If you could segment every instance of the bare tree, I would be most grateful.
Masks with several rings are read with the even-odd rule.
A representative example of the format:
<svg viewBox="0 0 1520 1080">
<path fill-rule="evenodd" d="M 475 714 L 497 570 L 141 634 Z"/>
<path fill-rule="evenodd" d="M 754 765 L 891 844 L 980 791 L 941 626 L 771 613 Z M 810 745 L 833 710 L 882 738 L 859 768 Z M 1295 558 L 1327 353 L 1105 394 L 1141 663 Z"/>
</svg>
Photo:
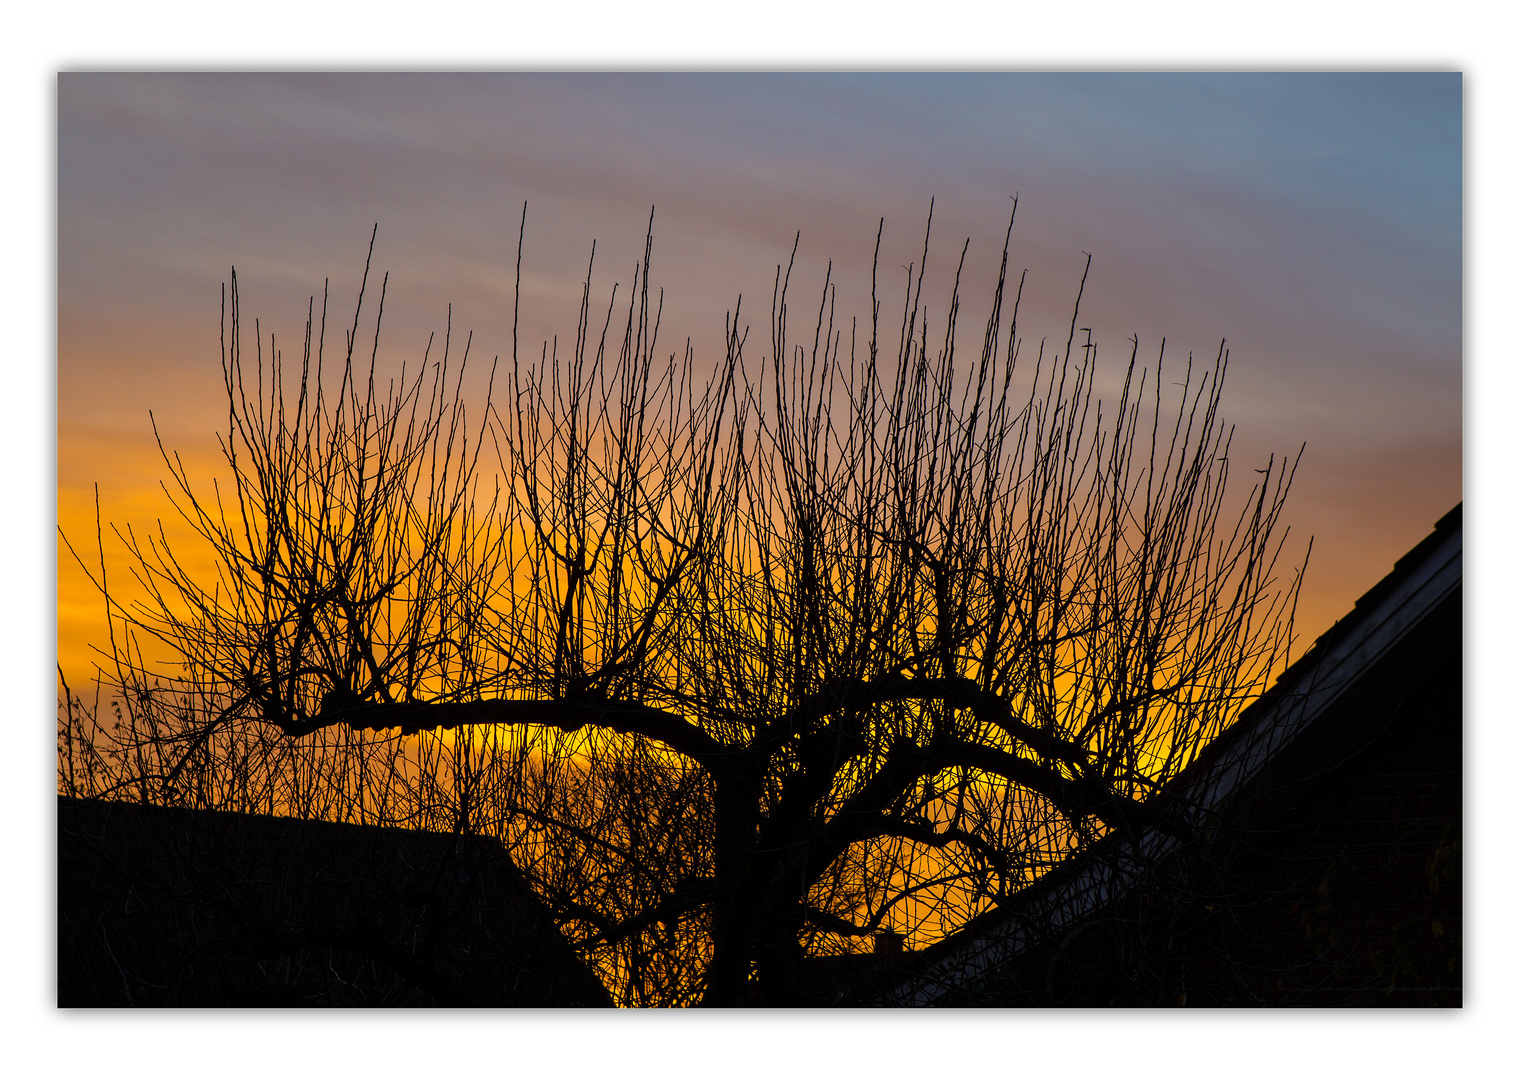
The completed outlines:
<svg viewBox="0 0 1520 1080">
<path fill-rule="evenodd" d="M 215 805 L 235 778 L 275 810 L 496 834 L 624 1004 L 807 1003 L 810 957 L 853 952 L 887 930 L 916 947 L 958 929 L 1103 834 L 1183 828 L 1151 800 L 1285 663 L 1300 574 L 1280 567 L 1282 510 L 1295 463 L 1269 461 L 1240 503 L 1226 503 L 1231 431 L 1219 413 L 1228 354 L 1162 379 L 1163 354 L 1146 370 L 1133 340 L 1114 403 L 1099 402 L 1097 347 L 1079 327 L 1080 288 L 1063 348 L 1023 342 L 1006 241 L 978 353 L 958 360 L 961 255 L 945 325 L 931 329 L 921 301 L 925 256 L 908 269 L 900 315 L 884 323 L 874 270 L 869 319 L 843 325 L 827 277 L 800 343 L 791 330 L 790 264 L 777 267 L 768 348 L 756 363 L 736 306 L 721 359 L 705 379 L 692 348 L 660 351 L 660 294 L 649 292 L 649 241 L 629 294 L 593 311 L 589 269 L 573 346 L 511 360 L 508 385 L 467 424 L 463 383 L 448 354 L 379 389 L 377 308 L 368 365 L 359 352 L 363 292 L 336 376 L 323 368 L 326 310 L 311 316 L 294 387 L 272 342 L 246 365 L 234 276 L 222 357 L 230 412 L 222 448 L 233 487 L 209 499 L 167 452 L 177 507 L 217 554 L 217 581 L 186 573 L 164 540 L 121 532 L 149 602 L 112 611 L 110 688 L 125 716 L 116 734 L 70 731 L 59 768 L 85 772 L 145 800 Z M 141 638 L 168 648 L 168 668 L 142 660 Z"/>
</svg>

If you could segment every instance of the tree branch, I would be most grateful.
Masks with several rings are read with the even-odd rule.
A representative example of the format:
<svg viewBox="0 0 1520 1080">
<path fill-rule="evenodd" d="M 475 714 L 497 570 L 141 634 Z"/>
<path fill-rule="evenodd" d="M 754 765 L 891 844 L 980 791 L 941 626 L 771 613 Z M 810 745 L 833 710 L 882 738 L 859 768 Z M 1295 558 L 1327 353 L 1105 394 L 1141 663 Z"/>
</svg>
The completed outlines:
<svg viewBox="0 0 1520 1080">
<path fill-rule="evenodd" d="M 661 743 L 705 765 L 714 765 L 736 754 L 680 715 L 638 703 L 592 699 L 487 699 L 478 701 L 369 703 L 324 711 L 307 721 L 277 720 L 284 733 L 296 738 L 341 722 L 354 730 L 400 728 L 403 735 L 481 725 L 544 725 L 572 733 L 590 725 L 613 733 L 641 735 Z"/>
</svg>

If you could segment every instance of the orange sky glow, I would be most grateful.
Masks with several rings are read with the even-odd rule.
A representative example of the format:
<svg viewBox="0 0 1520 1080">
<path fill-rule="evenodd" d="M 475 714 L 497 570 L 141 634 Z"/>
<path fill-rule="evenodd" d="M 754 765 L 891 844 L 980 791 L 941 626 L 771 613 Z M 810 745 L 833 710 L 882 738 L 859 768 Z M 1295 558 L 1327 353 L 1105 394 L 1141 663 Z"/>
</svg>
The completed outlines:
<svg viewBox="0 0 1520 1080">
<path fill-rule="evenodd" d="M 346 329 L 372 226 L 379 223 L 375 273 L 390 271 L 381 364 L 417 363 L 430 332 L 470 333 L 477 376 L 510 347 L 518 215 L 528 202 L 520 336 L 525 352 L 574 335 L 575 307 L 595 239 L 594 298 L 629 279 L 655 206 L 653 284 L 666 290 L 660 338 L 674 352 L 690 338 L 700 364 L 720 355 L 723 318 L 741 295 L 752 344 L 765 340 L 772 278 L 800 230 L 796 295 L 815 295 L 831 262 L 842 314 L 867 317 L 871 252 L 883 217 L 882 281 L 920 258 L 930 198 L 936 199 L 929 253 L 930 317 L 942 316 L 960 247 L 971 237 L 962 284 L 962 332 L 979 336 L 1010 206 L 1019 197 L 1009 263 L 1028 272 L 1020 334 L 1063 340 L 1086 252 L 1094 257 L 1081 309 L 1112 380 L 1137 337 L 1141 361 L 1211 360 L 1223 337 L 1232 355 L 1224 408 L 1234 423 L 1237 499 L 1269 456 L 1307 447 L 1287 512 L 1292 560 L 1316 537 L 1298 618 L 1302 651 L 1462 497 L 1461 76 L 1400 76 L 302 76 L 64 74 L 59 80 L 58 523 L 94 572 L 97 484 L 108 575 L 122 586 L 130 569 L 109 525 L 164 532 L 193 565 L 210 567 L 158 487 L 167 476 L 148 416 L 196 477 L 216 474 L 216 432 L 226 412 L 219 365 L 220 286 L 237 266 L 246 324 L 297 354 L 309 298 L 328 280 L 336 322 Z M 75 691 L 82 690 L 105 639 L 102 599 L 59 540 L 58 660 Z"/>
</svg>

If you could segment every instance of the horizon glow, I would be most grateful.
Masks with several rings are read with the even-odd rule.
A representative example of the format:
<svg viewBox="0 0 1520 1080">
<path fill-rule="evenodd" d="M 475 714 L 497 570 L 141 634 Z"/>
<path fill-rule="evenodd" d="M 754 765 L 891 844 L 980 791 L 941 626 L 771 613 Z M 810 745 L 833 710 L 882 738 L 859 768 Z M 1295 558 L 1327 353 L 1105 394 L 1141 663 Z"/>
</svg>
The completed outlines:
<svg viewBox="0 0 1520 1080">
<path fill-rule="evenodd" d="M 1287 511 L 1295 564 L 1310 533 L 1317 537 L 1299 612 L 1300 653 L 1462 498 L 1462 82 L 1460 74 L 970 75 L 172 75 L 62 74 L 58 94 L 58 517 L 86 561 L 93 553 L 96 482 L 103 523 L 176 532 L 149 410 L 169 451 L 185 454 L 193 476 L 215 473 L 215 434 L 226 411 L 218 360 L 219 286 L 237 266 L 245 321 L 297 354 L 309 298 L 328 285 L 336 324 L 346 330 L 372 226 L 380 223 L 371 288 L 390 270 L 381 356 L 394 368 L 420 360 L 430 332 L 472 335 L 472 366 L 510 355 L 517 228 L 527 201 L 519 352 L 533 357 L 556 336 L 569 340 L 594 239 L 593 311 L 618 281 L 624 297 L 654 208 L 653 284 L 666 288 L 661 341 L 678 352 L 689 337 L 700 364 L 720 355 L 724 315 L 737 305 L 762 346 L 774 276 L 800 231 L 792 301 L 800 319 L 830 266 L 842 317 L 868 318 L 871 253 L 883 217 L 879 288 L 885 340 L 906 267 L 922 258 L 928 204 L 935 199 L 928 255 L 930 315 L 940 318 L 967 237 L 960 329 L 978 339 L 1012 202 L 1018 194 L 1009 271 L 1029 270 L 1020 321 L 1028 349 L 1044 337 L 1063 345 L 1086 255 L 1094 256 L 1081 307 L 1109 371 L 1121 373 L 1134 335 L 1141 362 L 1211 360 L 1224 338 L 1232 360 L 1224 410 L 1236 424 L 1237 500 L 1268 456 L 1308 446 Z M 60 542 L 58 658 L 77 693 L 87 680 L 88 646 L 104 644 L 103 605 Z M 106 531 L 107 569 L 118 582 L 127 568 Z"/>
</svg>

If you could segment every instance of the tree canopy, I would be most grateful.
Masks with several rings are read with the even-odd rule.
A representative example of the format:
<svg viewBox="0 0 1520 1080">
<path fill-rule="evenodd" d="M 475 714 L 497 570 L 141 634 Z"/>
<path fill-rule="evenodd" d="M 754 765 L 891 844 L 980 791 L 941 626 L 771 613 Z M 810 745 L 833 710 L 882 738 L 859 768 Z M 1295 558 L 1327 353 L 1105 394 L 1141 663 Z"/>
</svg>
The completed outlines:
<svg viewBox="0 0 1520 1080">
<path fill-rule="evenodd" d="M 661 296 L 649 288 L 652 233 L 631 288 L 595 309 L 589 269 L 573 344 L 493 364 L 487 398 L 471 398 L 450 341 L 392 379 L 377 359 L 380 311 L 366 283 L 337 356 L 328 355 L 327 298 L 310 310 L 298 370 L 261 341 L 247 357 L 235 273 L 225 299 L 222 365 L 229 412 L 220 443 L 229 481 L 210 491 L 166 450 L 170 497 L 217 557 L 215 577 L 189 572 L 162 536 L 119 531 L 148 600 L 115 605 L 107 680 L 121 723 L 87 730 L 67 689 L 59 785 L 84 793 L 480 832 L 499 836 L 573 942 L 625 1004 L 802 1004 L 815 1000 L 817 958 L 858 952 L 889 930 L 916 947 L 954 932 L 1102 834 L 1186 829 L 1153 798 L 1285 663 L 1300 572 L 1283 561 L 1282 511 L 1296 460 L 1270 460 L 1233 499 L 1227 495 L 1232 430 L 1220 412 L 1228 355 L 1142 364 L 1137 340 L 1104 403 L 1095 343 L 1079 326 L 1080 288 L 1063 342 L 1025 342 L 1018 317 L 1025 277 L 1009 273 L 1011 223 L 980 336 L 960 330 L 961 259 L 943 325 L 931 326 L 920 300 L 928 248 L 885 313 L 873 269 L 871 309 L 862 320 L 837 316 L 829 279 L 794 331 L 792 263 L 777 266 L 767 341 L 755 347 L 736 305 L 720 358 L 659 344 Z M 144 660 L 144 640 L 173 657 L 167 667 Z"/>
</svg>

